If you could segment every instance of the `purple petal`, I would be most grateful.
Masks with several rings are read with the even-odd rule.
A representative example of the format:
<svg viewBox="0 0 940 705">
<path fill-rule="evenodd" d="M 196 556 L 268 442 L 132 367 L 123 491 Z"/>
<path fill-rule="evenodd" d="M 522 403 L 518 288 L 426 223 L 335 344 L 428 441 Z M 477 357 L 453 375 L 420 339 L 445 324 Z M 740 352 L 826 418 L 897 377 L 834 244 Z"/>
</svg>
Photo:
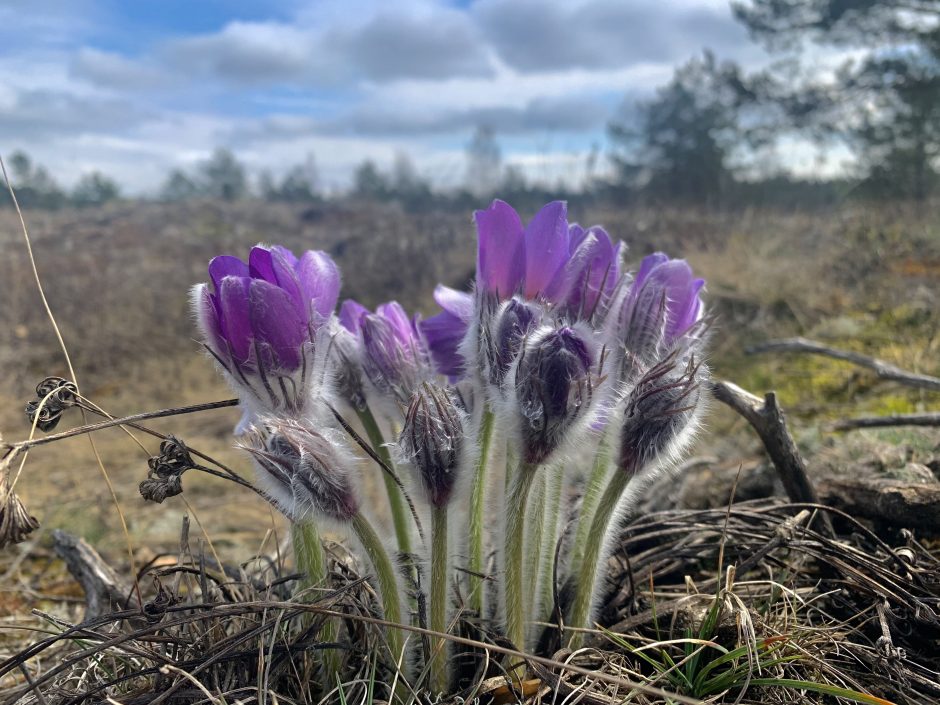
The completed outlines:
<svg viewBox="0 0 940 705">
<path fill-rule="evenodd" d="M 635 291 L 639 290 L 643 285 L 652 270 L 657 266 L 665 263 L 669 261 L 669 257 L 665 254 L 661 252 L 657 252 L 647 256 L 642 260 L 641 265 L 634 279 L 632 286 Z"/>
<path fill-rule="evenodd" d="M 586 236 L 589 231 L 584 229 L 583 227 L 576 223 L 569 224 L 569 252 L 574 254 L 574 252 Z"/>
<path fill-rule="evenodd" d="M 221 334 L 228 343 L 231 349 L 233 357 L 238 363 L 243 364 L 249 361 L 252 346 L 253 334 L 250 322 L 248 305 L 250 278 L 235 276 L 225 276 L 221 281 L 218 299 L 221 311 L 220 330 Z"/>
<path fill-rule="evenodd" d="M 215 353 L 224 360 L 228 355 L 228 350 L 222 333 L 218 302 L 206 284 L 200 284 L 195 287 L 192 299 L 194 312 L 205 343 L 211 347 Z"/>
<path fill-rule="evenodd" d="M 310 321 L 310 311 L 309 302 L 305 298 L 295 267 L 297 260 L 291 252 L 282 247 L 274 247 L 271 251 L 271 263 L 275 277 L 274 283 L 288 293 L 301 319 L 305 321 Z"/>
<path fill-rule="evenodd" d="M 605 231 L 599 228 L 592 228 L 572 256 L 564 270 L 565 288 L 559 296 L 568 312 L 580 318 L 590 317 L 597 308 L 602 296 L 611 292 L 616 280 L 616 251 Z"/>
<path fill-rule="evenodd" d="M 464 360 L 458 351 L 468 329 L 467 321 L 445 309 L 442 313 L 423 320 L 418 324 L 430 351 L 431 356 L 436 368 L 440 373 L 450 377 L 459 377 L 464 370 Z"/>
<path fill-rule="evenodd" d="M 567 217 L 567 204 L 562 201 L 556 201 L 544 206 L 529 223 L 525 230 L 525 257 L 526 261 L 525 280 L 525 297 L 532 299 L 540 294 L 544 294 L 569 257 L 569 243 Z"/>
<path fill-rule="evenodd" d="M 301 287 L 307 300 L 313 300 L 313 309 L 325 319 L 329 317 L 336 307 L 341 286 L 341 279 L 339 270 L 334 261 L 325 253 L 321 251 L 306 251 L 302 256 L 297 266 L 297 272 Z"/>
<path fill-rule="evenodd" d="M 359 333 L 361 326 L 361 320 L 363 316 L 369 314 L 369 310 L 357 302 L 351 299 L 347 299 L 341 304 L 339 315 L 339 320 L 342 326 L 353 333 Z"/>
<path fill-rule="evenodd" d="M 438 285 L 435 289 L 433 296 L 440 307 L 466 323 L 470 321 L 473 315 L 474 306 L 472 295 L 443 285 Z"/>
<path fill-rule="evenodd" d="M 249 256 L 249 272 L 251 277 L 265 280 L 273 284 L 277 284 L 277 280 L 272 260 L 272 254 L 270 250 L 261 246 L 256 246 L 251 249 Z"/>
<path fill-rule="evenodd" d="M 251 326 L 259 342 L 267 344 L 275 356 L 278 366 L 287 371 L 299 369 L 301 363 L 302 345 L 307 336 L 305 323 L 300 316 L 290 295 L 282 289 L 264 280 L 253 279 L 249 289 L 249 315 Z"/>
<path fill-rule="evenodd" d="M 411 345 L 414 340 L 414 329 L 412 320 L 410 319 L 402 306 L 396 300 L 379 305 L 376 309 L 376 314 L 387 320 L 391 325 L 396 338 L 405 346 Z"/>
<path fill-rule="evenodd" d="M 495 200 L 488 209 L 476 211 L 474 217 L 478 233 L 477 283 L 483 290 L 497 294 L 500 298 L 508 298 L 518 289 L 525 275 L 525 252 L 524 233 L 521 221 L 516 211 L 503 201 Z"/>
<path fill-rule="evenodd" d="M 221 282 L 224 277 L 228 276 L 245 277 L 249 277 L 249 267 L 242 261 L 236 257 L 227 255 L 223 255 L 212 258 L 208 266 L 208 271 L 216 294 L 220 291 Z"/>
</svg>

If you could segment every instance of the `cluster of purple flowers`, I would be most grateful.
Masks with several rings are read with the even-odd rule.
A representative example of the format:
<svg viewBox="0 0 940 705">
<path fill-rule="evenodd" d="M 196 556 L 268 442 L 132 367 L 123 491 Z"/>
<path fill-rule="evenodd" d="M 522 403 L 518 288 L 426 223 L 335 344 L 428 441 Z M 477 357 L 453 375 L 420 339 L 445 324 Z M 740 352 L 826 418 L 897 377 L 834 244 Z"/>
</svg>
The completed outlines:
<svg viewBox="0 0 940 705">
<path fill-rule="evenodd" d="M 556 605 L 519 606 L 517 553 L 536 554 L 539 546 L 522 543 L 531 485 L 547 475 L 569 488 L 578 480 L 597 496 L 614 492 L 613 505 L 627 500 L 626 484 L 674 462 L 692 435 L 702 411 L 704 311 L 700 295 L 704 284 L 685 262 L 657 252 L 643 258 L 633 276 L 624 270 L 625 247 L 601 228 L 569 224 L 565 202 L 547 204 L 526 225 L 508 204 L 498 201 L 475 214 L 478 242 L 476 281 L 471 292 L 439 286 L 433 294 L 441 312 L 422 320 L 393 301 L 371 310 L 349 299 L 337 309 L 341 285 L 339 270 L 327 254 L 310 250 L 297 257 L 283 247 L 253 247 L 246 262 L 230 256 L 216 257 L 209 265 L 210 284 L 194 289 L 194 306 L 205 344 L 242 401 L 244 417 L 238 429 L 255 460 L 260 487 L 294 521 L 321 518 L 342 522 L 366 512 L 379 522 L 387 511 L 365 506 L 358 494 L 355 444 L 336 418 L 350 411 L 360 419 L 378 457 L 413 469 L 413 483 L 432 512 L 449 511 L 450 523 L 465 523 L 467 542 L 443 539 L 450 568 L 469 567 L 471 576 L 484 572 L 483 553 L 500 555 L 497 578 L 505 583 L 496 600 L 485 604 L 482 587 L 466 577 L 471 606 L 504 622 L 507 636 L 521 648 L 529 642 L 524 623 L 546 617 Z M 585 491 L 578 534 L 601 546 L 611 523 Z M 571 577 L 586 574 L 593 594 L 596 564 L 603 555 L 576 544 L 569 549 Z M 531 514 L 546 518 L 542 533 L 559 531 L 559 507 L 543 506 Z M 570 609 L 575 628 L 585 622 L 592 595 L 579 597 Z M 400 550 L 414 538 L 405 520 L 395 523 Z M 483 521 L 482 512 L 506 521 Z"/>
</svg>

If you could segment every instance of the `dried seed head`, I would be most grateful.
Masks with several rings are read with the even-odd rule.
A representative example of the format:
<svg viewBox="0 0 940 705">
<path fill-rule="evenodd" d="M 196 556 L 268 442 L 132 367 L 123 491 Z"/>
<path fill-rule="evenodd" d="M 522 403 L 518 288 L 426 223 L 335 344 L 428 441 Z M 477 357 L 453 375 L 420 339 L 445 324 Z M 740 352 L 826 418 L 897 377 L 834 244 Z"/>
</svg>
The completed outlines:
<svg viewBox="0 0 940 705">
<path fill-rule="evenodd" d="M 561 443 L 567 433 L 590 404 L 596 380 L 592 373 L 593 355 L 586 340 L 574 328 L 562 327 L 534 337 L 527 343 L 520 356 L 515 375 L 516 396 L 520 418 L 524 461 L 530 464 L 541 464 Z"/>
<path fill-rule="evenodd" d="M 251 444 L 241 447 L 251 454 L 256 462 L 257 477 L 271 502 L 292 521 L 299 521 L 312 514 L 343 522 L 351 520 L 358 511 L 358 500 L 349 475 L 349 469 L 353 461 L 347 450 L 339 441 L 293 421 L 269 418 L 263 427 L 253 427 L 248 435 Z"/>
<path fill-rule="evenodd" d="M 144 500 L 161 503 L 167 498 L 183 493 L 182 478 L 183 473 L 196 466 L 185 444 L 177 438 L 171 435 L 161 443 L 159 454 L 150 458 L 148 462 L 149 470 L 147 479 L 140 483 L 139 491 Z"/>
<path fill-rule="evenodd" d="M 74 406 L 77 402 L 78 389 L 74 383 L 56 376 L 50 376 L 41 381 L 36 388 L 37 399 L 28 401 L 25 408 L 30 423 L 35 423 L 36 427 L 45 432 L 52 430 L 57 426 L 65 409 Z"/>
<path fill-rule="evenodd" d="M 668 455 L 677 452 L 677 446 L 695 425 L 694 421 L 702 400 L 701 383 L 707 372 L 702 364 L 690 356 L 684 365 L 677 351 L 645 372 L 626 399 L 621 434 L 618 466 L 621 470 L 632 475 L 638 472 L 664 454 Z"/>
<path fill-rule="evenodd" d="M 20 543 L 31 533 L 40 526 L 38 520 L 31 516 L 15 492 L 8 488 L 5 478 L 0 483 L 0 549 L 12 544 Z"/>
<path fill-rule="evenodd" d="M 430 383 L 424 383 L 412 398 L 399 439 L 399 449 L 405 460 L 416 469 L 430 504 L 436 507 L 445 507 L 451 498 L 456 480 L 464 432 L 464 416 L 459 407 L 457 397 L 452 390 Z"/>
</svg>

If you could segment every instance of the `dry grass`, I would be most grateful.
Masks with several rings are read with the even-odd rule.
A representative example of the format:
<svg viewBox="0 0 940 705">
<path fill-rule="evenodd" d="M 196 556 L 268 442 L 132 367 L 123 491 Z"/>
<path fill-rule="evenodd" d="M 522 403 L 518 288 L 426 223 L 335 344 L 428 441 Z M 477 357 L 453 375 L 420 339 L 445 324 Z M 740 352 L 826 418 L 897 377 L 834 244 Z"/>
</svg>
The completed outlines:
<svg viewBox="0 0 940 705">
<path fill-rule="evenodd" d="M 105 692 L 121 703 L 151 702 L 156 689 L 178 688 L 170 702 L 318 701 L 307 689 L 316 659 L 317 606 L 291 603 L 290 567 L 280 560 L 277 545 L 285 526 L 260 499 L 218 479 L 186 476 L 184 502 L 143 503 L 136 488 L 158 443 L 146 438 L 144 451 L 120 429 L 97 433 L 98 448 L 127 519 L 134 566 L 145 566 L 144 600 L 171 595 L 175 603 L 150 624 L 136 607 L 79 629 L 81 597 L 48 548 L 47 527 L 64 528 L 86 537 L 108 557 L 121 557 L 125 541 L 112 497 L 98 476 L 98 464 L 80 437 L 33 450 L 16 490 L 45 526 L 0 562 L 0 657 L 10 657 L 0 683 L 0 703 L 28 702 L 102 702 Z M 757 683 L 764 677 L 802 679 L 876 693 L 896 703 L 930 702 L 940 666 L 925 644 L 940 644 L 936 623 L 938 555 L 907 536 L 876 538 L 847 520 L 840 543 L 827 542 L 802 526 L 777 542 L 790 508 L 764 505 L 643 517 L 624 534 L 632 566 L 613 564 L 617 585 L 604 621 L 621 637 L 601 636 L 592 649 L 576 654 L 548 650 L 555 658 L 607 674 L 593 679 L 555 665 L 536 665 L 535 700 L 562 702 L 671 702 L 624 684 L 646 683 L 696 699 L 695 673 L 727 651 L 745 650 L 710 672 L 728 674 L 733 686 L 708 702 L 834 702 L 825 696 Z M 259 240 L 328 250 L 345 274 L 344 294 L 371 304 L 389 297 L 428 313 L 434 282 L 462 286 L 472 277 L 475 239 L 467 216 L 410 216 L 388 209 L 299 208 L 262 204 L 122 205 L 100 211 L 28 215 L 41 277 L 80 375 L 83 395 L 116 416 L 164 406 L 201 403 L 229 396 L 193 340 L 186 298 L 188 287 L 204 278 L 206 260 L 220 252 L 242 253 Z M 733 214 L 613 211 L 579 215 L 582 222 L 599 222 L 631 244 L 631 262 L 656 248 L 687 257 L 709 282 L 709 299 L 718 316 L 712 361 L 718 372 L 758 391 L 775 386 L 805 421 L 848 410 L 914 410 L 932 402 L 922 394 L 874 386 L 867 377 L 831 361 L 744 358 L 741 342 L 797 334 L 817 335 L 925 373 L 940 374 L 940 223 L 915 213 L 856 211 L 814 216 L 765 212 Z M 9 442 L 29 435 L 23 407 L 40 378 L 63 372 L 63 363 L 36 294 L 15 222 L 0 212 L 0 279 L 4 304 L 0 309 L 0 428 Z M 367 622 L 371 600 L 346 558 L 335 565 L 331 608 L 344 610 L 358 666 L 345 674 L 347 702 L 360 702 L 387 677 L 365 647 L 381 643 L 381 629 Z M 242 465 L 229 440 L 237 412 L 220 410 L 151 424 L 227 464 Z M 699 452 L 730 463 L 751 452 L 752 442 L 732 418 L 718 415 Z M 464 695 L 507 697 L 496 666 L 465 683 Z M 182 515 L 194 516 L 190 547 L 178 545 Z M 36 628 L 49 636 L 37 652 L 15 652 L 41 637 Z M 878 642 L 884 619 L 898 643 Z M 717 610 L 712 633 L 701 635 L 711 606 Z M 940 437 L 921 441 L 940 455 Z M 754 664 L 787 658 L 761 673 Z M 230 571 L 227 579 L 213 562 L 217 556 Z M 736 563 L 739 571 L 730 579 L 724 569 Z M 130 558 L 120 570 L 130 578 Z M 262 681 L 272 693 L 256 693 Z"/>
</svg>

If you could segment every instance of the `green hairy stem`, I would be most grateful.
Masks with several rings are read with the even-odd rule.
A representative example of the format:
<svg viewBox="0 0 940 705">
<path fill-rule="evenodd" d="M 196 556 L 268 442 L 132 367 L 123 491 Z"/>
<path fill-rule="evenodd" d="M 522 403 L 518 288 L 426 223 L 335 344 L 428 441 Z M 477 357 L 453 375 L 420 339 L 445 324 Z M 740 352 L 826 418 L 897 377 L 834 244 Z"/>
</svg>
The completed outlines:
<svg viewBox="0 0 940 705">
<path fill-rule="evenodd" d="M 352 527 L 372 565 L 380 595 L 385 620 L 394 624 L 402 624 L 401 603 L 395 569 L 379 537 L 369 522 L 360 512 L 352 518 Z M 387 641 L 393 657 L 396 663 L 401 660 L 404 647 L 403 631 L 393 627 L 387 627 Z"/>
<path fill-rule="evenodd" d="M 318 586 L 327 586 L 328 577 L 326 556 L 317 527 L 311 520 L 291 524 L 291 534 L 296 568 L 305 576 L 300 583 L 302 589 Z M 332 648 L 326 648 L 317 652 L 321 674 L 321 681 L 324 685 L 332 683 L 340 669 L 341 660 L 339 650 Z M 339 625 L 336 620 L 326 619 L 320 631 L 320 640 L 327 643 L 336 642 L 339 634 Z"/>
<path fill-rule="evenodd" d="M 569 569 L 572 575 L 576 575 L 579 571 L 588 539 L 588 535 L 597 505 L 600 500 L 609 469 L 610 457 L 608 444 L 606 438 L 601 440 L 596 453 L 592 470 L 590 475 L 587 479 L 584 488 L 582 501 L 579 513 L 578 523 L 573 544 Z"/>
<path fill-rule="evenodd" d="M 387 494 L 399 551 L 406 554 L 411 552 L 410 515 L 403 498 L 401 490 L 392 478 L 387 473 L 382 472 Z M 376 419 L 369 407 L 358 413 L 360 420 L 374 450 L 379 457 L 390 469 L 394 469 L 392 458 Z"/>
<path fill-rule="evenodd" d="M 446 507 L 433 507 L 432 512 L 432 536 L 430 578 L 430 629 L 436 632 L 447 633 L 448 545 L 448 520 Z M 431 638 L 431 659 L 429 665 L 429 679 L 432 693 L 446 693 L 449 684 L 448 673 L 447 639 L 442 638 Z"/>
<path fill-rule="evenodd" d="M 534 480 L 527 504 L 525 520 L 526 520 L 524 545 L 525 565 L 525 574 L 531 582 L 531 587 L 526 604 L 525 620 L 529 625 L 533 619 L 538 618 L 539 604 L 539 593 L 537 581 L 540 574 L 540 560 L 543 541 L 547 495 L 547 473 L 539 472 Z"/>
<path fill-rule="evenodd" d="M 506 636 L 516 648 L 525 650 L 526 611 L 524 607 L 523 589 L 525 518 L 527 500 L 536 474 L 536 466 L 521 464 L 514 474 L 513 486 L 507 498 L 507 524 L 504 539 L 504 576 Z"/>
<path fill-rule="evenodd" d="M 605 542 L 607 532 L 616 507 L 630 480 L 630 474 L 618 470 L 612 478 L 601 498 L 589 530 L 582 560 L 577 574 L 574 599 L 570 611 L 568 624 L 575 629 L 588 628 L 598 575 L 598 565 Z M 583 638 L 583 632 L 574 632 L 569 643 L 569 648 L 579 648 Z"/>
<path fill-rule="evenodd" d="M 541 546 L 540 550 L 539 585 L 540 596 L 538 609 L 541 613 L 541 618 L 550 619 L 554 601 L 554 565 L 561 506 L 561 499 L 564 474 L 561 468 L 551 468 L 546 483 L 544 510 L 542 520 L 543 525 Z M 535 614 L 533 619 L 540 619 L 539 615 Z"/>
<path fill-rule="evenodd" d="M 484 546 L 484 523 L 486 484 L 486 473 L 494 428 L 494 413 L 485 405 L 483 412 L 480 430 L 479 445 L 480 451 L 472 479 L 470 492 L 468 566 L 470 572 L 469 580 L 468 603 L 470 610 L 482 616 L 484 589 L 482 577 L 484 570 L 483 562 Z"/>
</svg>

